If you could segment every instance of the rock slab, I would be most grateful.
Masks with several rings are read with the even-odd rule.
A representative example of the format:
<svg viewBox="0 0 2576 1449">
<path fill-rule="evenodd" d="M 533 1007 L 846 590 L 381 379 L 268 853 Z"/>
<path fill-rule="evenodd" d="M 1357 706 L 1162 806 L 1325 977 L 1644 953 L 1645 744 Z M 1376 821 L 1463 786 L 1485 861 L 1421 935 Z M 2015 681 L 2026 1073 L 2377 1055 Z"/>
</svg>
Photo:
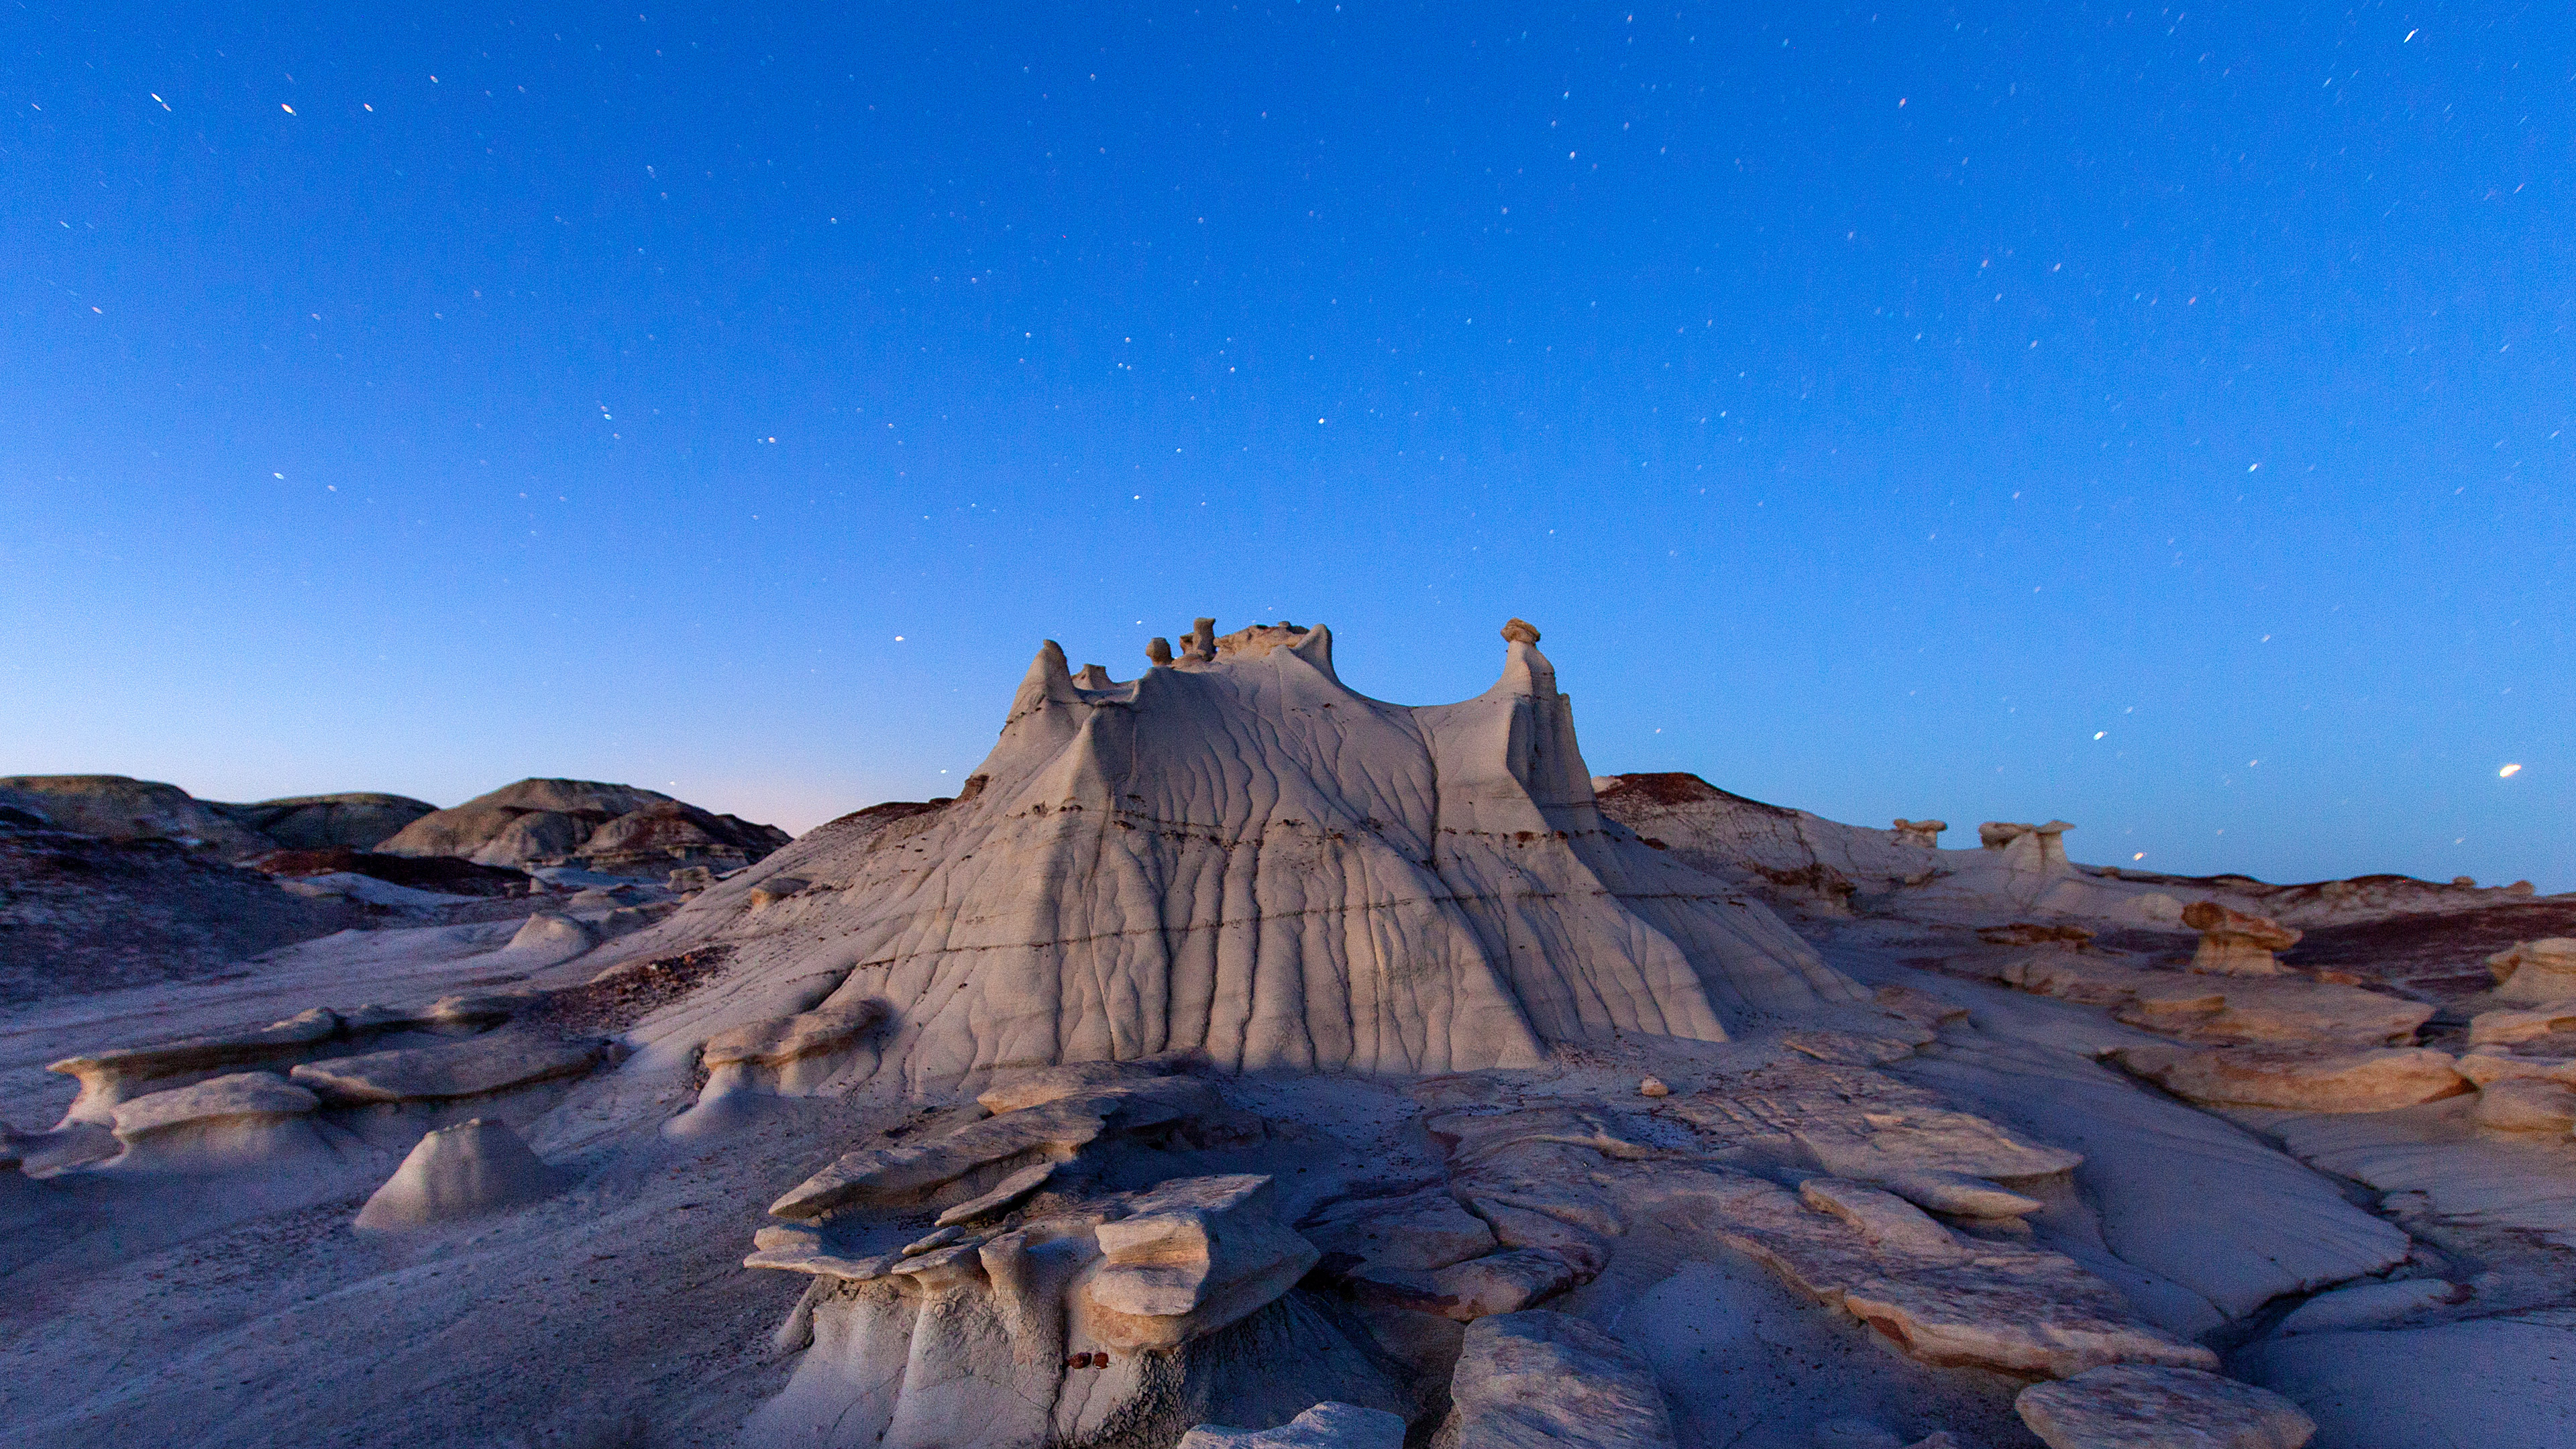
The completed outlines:
<svg viewBox="0 0 2576 1449">
<path fill-rule="evenodd" d="M 2014 1402 L 2017 1414 L 2052 1449 L 2301 1449 L 2315 1433 L 2316 1424 L 2289 1399 L 2269 1391 L 2197 1370 L 2122 1364 L 2094 1369 L 2062 1382 L 2037 1385 L 2023 1391 Z"/>
</svg>

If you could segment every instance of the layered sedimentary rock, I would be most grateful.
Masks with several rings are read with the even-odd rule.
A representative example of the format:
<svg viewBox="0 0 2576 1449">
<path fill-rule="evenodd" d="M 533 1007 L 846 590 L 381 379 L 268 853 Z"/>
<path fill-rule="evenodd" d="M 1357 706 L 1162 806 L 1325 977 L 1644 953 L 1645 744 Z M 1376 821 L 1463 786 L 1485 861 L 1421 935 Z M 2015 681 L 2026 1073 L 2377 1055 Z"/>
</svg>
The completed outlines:
<svg viewBox="0 0 2576 1449">
<path fill-rule="evenodd" d="M 289 851 L 368 850 L 437 809 L 429 803 L 398 795 L 376 792 L 351 792 L 295 797 L 213 807 L 275 842 L 278 847 Z"/>
<path fill-rule="evenodd" d="M 711 1032 L 775 1015 L 778 981 L 841 972 L 824 1008 L 884 1002 L 883 1059 L 917 1083 L 1006 1068 L 1199 1050 L 1225 1067 L 1404 1072 L 1537 1064 L 1554 1044 L 1640 1035 L 1723 1040 L 1729 1016 L 1858 999 L 1860 993 L 1761 906 L 1602 820 L 1553 668 L 1530 641 L 1509 637 L 1502 681 L 1462 704 L 1408 708 L 1359 696 L 1335 676 L 1328 631 L 1278 624 L 1224 636 L 1193 629 L 1184 654 L 1132 681 L 1084 689 L 1053 642 L 1040 649 L 993 751 L 949 804 L 835 822 L 743 877 L 702 893 L 669 922 L 623 949 L 660 952 L 714 939 L 737 942 L 746 966 L 683 1031 Z"/>
<path fill-rule="evenodd" d="M 116 841 L 163 839 L 226 861 L 246 859 L 275 849 L 275 842 L 232 817 L 225 807 L 197 799 L 175 785 L 112 775 L 58 775 L 0 777 L 0 805 L 11 805 L 34 814 L 59 829 Z"/>
</svg>

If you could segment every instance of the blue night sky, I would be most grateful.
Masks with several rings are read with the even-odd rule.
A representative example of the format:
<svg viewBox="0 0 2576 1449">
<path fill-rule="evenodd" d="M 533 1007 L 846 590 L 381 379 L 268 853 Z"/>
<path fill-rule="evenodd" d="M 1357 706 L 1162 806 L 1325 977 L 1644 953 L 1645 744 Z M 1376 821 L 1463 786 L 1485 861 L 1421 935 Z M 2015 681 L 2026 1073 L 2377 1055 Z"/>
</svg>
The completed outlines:
<svg viewBox="0 0 2576 1449">
<path fill-rule="evenodd" d="M 2299 880 L 2382 869 L 2576 888 L 2575 509 L 2576 19 L 2562 6 L 1511 7 L 1372 4 L 758 7 L 25 4 L 0 12 L 0 773 L 98 771 L 169 780 L 212 799 L 387 788 L 446 804 L 530 773 L 632 781 L 798 829 L 878 799 L 948 793 L 983 753 L 1039 638 L 1126 677 L 1193 616 L 1331 623 L 1352 685 L 1406 703 L 1462 698 L 1492 681 L 1508 615 L 1542 627 L 1596 771 L 1689 769 L 1735 791 L 1861 823 L 2069 818 L 2078 859 Z"/>
</svg>

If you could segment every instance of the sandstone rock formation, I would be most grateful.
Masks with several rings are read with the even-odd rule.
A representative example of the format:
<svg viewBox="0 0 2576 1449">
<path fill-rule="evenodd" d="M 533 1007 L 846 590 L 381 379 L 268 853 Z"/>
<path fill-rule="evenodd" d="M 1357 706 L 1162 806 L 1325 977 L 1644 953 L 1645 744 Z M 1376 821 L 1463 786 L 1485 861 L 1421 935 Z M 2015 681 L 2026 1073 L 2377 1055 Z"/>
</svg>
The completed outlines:
<svg viewBox="0 0 2576 1449">
<path fill-rule="evenodd" d="M 2486 960 L 2498 983 L 2495 994 L 2501 1000 L 2536 1003 L 2576 1000 L 2576 939 L 2562 937 L 2523 942 Z"/>
<path fill-rule="evenodd" d="M 2296 944 L 2303 934 L 2266 918 L 2239 912 L 2213 901 L 2202 901 L 2185 908 L 2180 923 L 2203 934 L 2189 970 L 2208 974 L 2267 976 L 2283 974 L 2274 953 Z"/>
<path fill-rule="evenodd" d="M 773 1015 L 761 983 L 829 969 L 846 973 L 824 1006 L 883 1000 L 890 1014 L 883 1059 L 913 1083 L 1007 1068 L 1201 1049 L 1225 1067 L 1399 1072 L 1538 1063 L 1552 1044 L 1639 1034 L 1719 1041 L 1730 1015 L 1855 1000 L 1861 995 L 1755 902 L 1670 860 L 1600 818 L 1553 669 L 1530 643 L 1509 641 L 1503 681 L 1463 704 L 1403 708 L 1353 694 L 1333 673 L 1329 633 L 1277 624 L 1218 638 L 1194 629 L 1192 654 L 1104 692 L 1079 689 L 1054 643 L 1041 648 L 994 750 L 951 803 L 919 814 L 826 827 L 741 878 L 700 894 L 668 923 L 621 948 L 638 954 L 731 940 L 743 959 L 741 1016 L 712 1001 L 707 1032 Z M 790 875 L 807 886 L 753 908 L 766 882 Z"/>
</svg>

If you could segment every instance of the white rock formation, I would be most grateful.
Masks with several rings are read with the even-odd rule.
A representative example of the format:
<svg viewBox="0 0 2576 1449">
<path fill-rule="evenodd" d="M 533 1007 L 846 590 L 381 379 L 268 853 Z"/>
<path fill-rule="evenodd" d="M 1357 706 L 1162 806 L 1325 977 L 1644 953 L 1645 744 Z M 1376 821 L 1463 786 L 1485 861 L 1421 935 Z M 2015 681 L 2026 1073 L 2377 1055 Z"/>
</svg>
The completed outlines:
<svg viewBox="0 0 2576 1449">
<path fill-rule="evenodd" d="M 391 1178 L 372 1194 L 354 1219 L 357 1228 L 370 1231 L 397 1231 L 462 1220 L 539 1200 L 560 1189 L 565 1175 L 544 1163 L 506 1123 L 478 1118 L 424 1135 Z"/>
<path fill-rule="evenodd" d="M 1102 691 L 1080 688 L 1053 642 L 1041 648 L 993 752 L 944 808 L 815 832 L 742 878 L 701 894 L 669 922 L 620 949 L 634 954 L 730 940 L 745 966 L 683 1030 L 706 1034 L 777 1014 L 769 981 L 821 969 L 847 972 L 826 1008 L 886 1002 L 885 1061 L 913 1084 L 1025 1066 L 1202 1050 L 1220 1066 L 1386 1073 L 1538 1064 L 1552 1045 L 1636 1034 L 1722 1041 L 1728 1016 L 1858 999 L 1860 993 L 1761 907 L 1602 822 L 1552 668 L 1532 643 L 1510 640 L 1503 680 L 1483 696 L 1455 705 L 1403 708 L 1356 695 L 1335 677 L 1328 632 L 1281 625 L 1216 638 L 1197 630 L 1176 662 Z M 781 874 L 809 885 L 752 911 L 752 895 Z"/>
</svg>

